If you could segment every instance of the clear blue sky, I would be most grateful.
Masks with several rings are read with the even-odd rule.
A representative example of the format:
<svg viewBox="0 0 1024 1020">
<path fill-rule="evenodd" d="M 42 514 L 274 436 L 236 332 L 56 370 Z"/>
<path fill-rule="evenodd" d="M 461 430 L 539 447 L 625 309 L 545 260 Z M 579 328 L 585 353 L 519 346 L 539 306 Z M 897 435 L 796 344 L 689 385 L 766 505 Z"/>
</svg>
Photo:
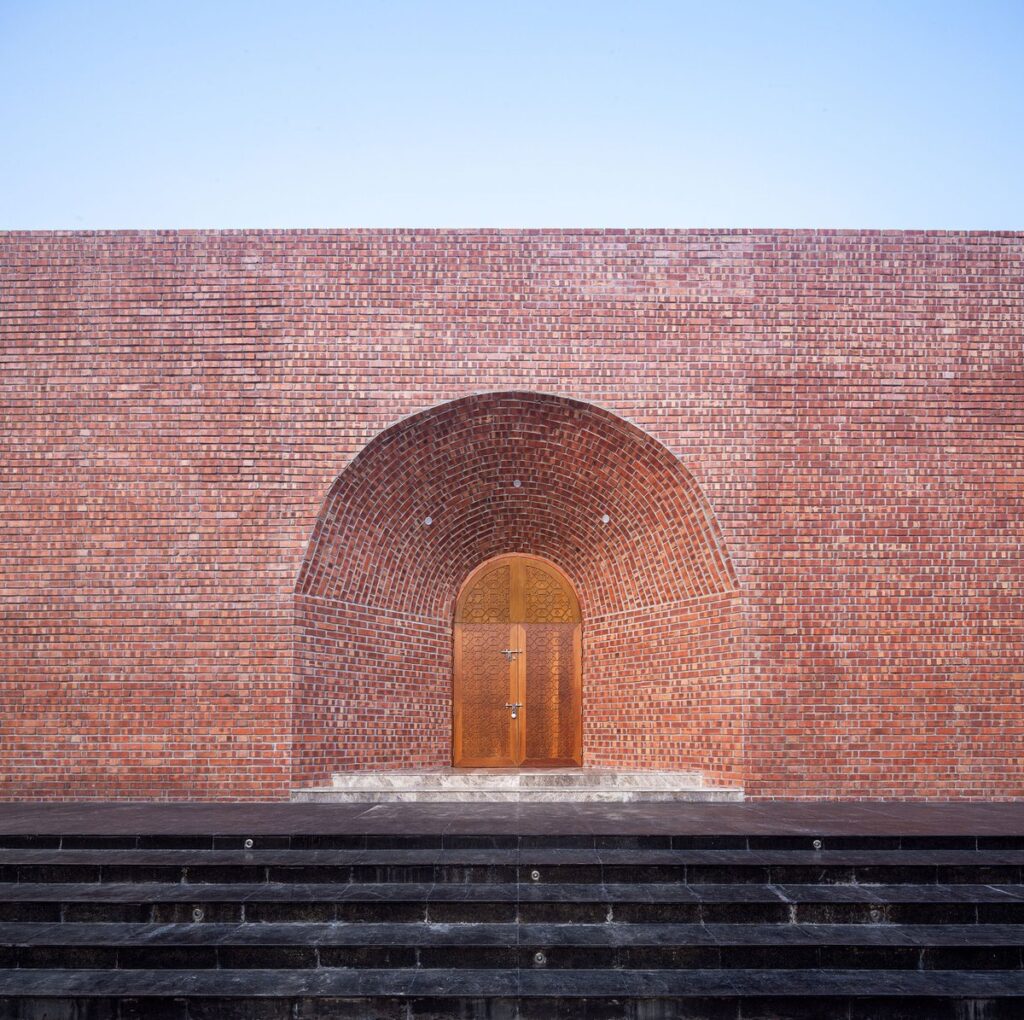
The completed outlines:
<svg viewBox="0 0 1024 1020">
<path fill-rule="evenodd" d="M 280 0 L 172 0 L 0 0 L 0 229 L 363 226 L 716 226 L 1024 229 L 1024 0 L 790 2 L 505 0 Z"/>
</svg>

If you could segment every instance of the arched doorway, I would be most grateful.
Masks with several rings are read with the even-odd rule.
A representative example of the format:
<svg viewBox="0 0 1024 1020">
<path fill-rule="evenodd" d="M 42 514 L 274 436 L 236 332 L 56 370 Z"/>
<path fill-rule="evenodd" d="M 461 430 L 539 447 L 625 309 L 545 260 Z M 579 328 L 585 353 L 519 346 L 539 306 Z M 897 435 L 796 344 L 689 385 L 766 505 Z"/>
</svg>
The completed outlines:
<svg viewBox="0 0 1024 1020">
<path fill-rule="evenodd" d="M 582 658 L 580 605 L 572 585 L 561 569 L 537 556 L 504 554 L 479 565 L 464 582 L 456 603 L 454 626 L 453 765 L 470 767 L 575 766 L 581 765 L 582 737 Z"/>
</svg>

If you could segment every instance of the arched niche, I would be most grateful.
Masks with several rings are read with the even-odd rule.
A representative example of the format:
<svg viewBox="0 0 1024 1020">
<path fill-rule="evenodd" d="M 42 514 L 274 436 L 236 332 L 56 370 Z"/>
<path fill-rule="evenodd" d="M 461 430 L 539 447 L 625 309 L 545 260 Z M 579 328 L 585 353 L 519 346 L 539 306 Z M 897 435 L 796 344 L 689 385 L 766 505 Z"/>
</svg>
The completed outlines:
<svg viewBox="0 0 1024 1020">
<path fill-rule="evenodd" d="M 565 572 L 578 594 L 585 623 L 583 653 L 583 764 L 702 771 L 719 780 L 740 778 L 742 654 L 741 595 L 713 511 L 690 472 L 663 444 L 617 415 L 574 399 L 526 392 L 472 395 L 414 414 L 380 433 L 339 475 L 322 505 L 296 585 L 295 780 L 322 780 L 331 770 L 437 766 L 451 764 L 452 622 L 458 588 L 477 565 L 501 554 L 520 553 L 543 557 Z"/>
</svg>

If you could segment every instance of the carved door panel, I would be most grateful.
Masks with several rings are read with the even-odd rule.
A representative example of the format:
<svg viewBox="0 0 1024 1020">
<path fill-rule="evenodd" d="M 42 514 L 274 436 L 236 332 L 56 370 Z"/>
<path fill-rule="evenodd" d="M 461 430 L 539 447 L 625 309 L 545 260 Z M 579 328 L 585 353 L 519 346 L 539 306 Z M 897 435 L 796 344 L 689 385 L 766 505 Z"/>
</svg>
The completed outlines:
<svg viewBox="0 0 1024 1020">
<path fill-rule="evenodd" d="M 571 586 L 562 573 L 546 562 L 527 556 L 504 556 L 485 564 L 473 573 L 462 588 L 456 607 L 453 762 L 460 766 L 565 766 L 581 764 L 581 627 L 579 605 Z"/>
<path fill-rule="evenodd" d="M 499 561 L 475 576 L 460 598 L 455 633 L 455 691 L 454 714 L 455 760 L 457 764 L 469 766 L 506 766 L 515 764 L 518 756 L 518 729 L 507 705 L 515 702 L 518 688 L 518 657 L 505 652 L 513 647 L 511 615 L 512 577 L 511 564 Z"/>
<path fill-rule="evenodd" d="M 521 564 L 522 604 L 522 623 L 524 724 L 522 728 L 524 742 L 522 762 L 529 765 L 574 765 L 580 762 L 581 692 L 580 617 L 577 600 L 567 582 L 546 564 L 527 560 Z"/>
</svg>

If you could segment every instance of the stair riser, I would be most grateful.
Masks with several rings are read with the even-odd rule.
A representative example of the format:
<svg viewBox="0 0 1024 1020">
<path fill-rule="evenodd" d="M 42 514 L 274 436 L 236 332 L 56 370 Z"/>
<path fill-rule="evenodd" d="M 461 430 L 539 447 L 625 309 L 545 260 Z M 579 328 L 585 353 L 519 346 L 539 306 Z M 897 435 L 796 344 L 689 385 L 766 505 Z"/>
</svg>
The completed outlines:
<svg viewBox="0 0 1024 1020">
<path fill-rule="evenodd" d="M 545 789 L 445 790 L 390 790 L 368 791 L 326 788 L 292 791 L 291 800 L 298 803 L 585 803 L 743 802 L 743 792 L 734 790 L 699 789 L 695 790 L 581 789 L 549 790 Z"/>
<path fill-rule="evenodd" d="M 669 998 L 528 997 L 524 998 L 451 995 L 445 998 L 403 997 L 313 999 L 216 997 L 189 1000 L 151 997 L 131 1000 L 91 997 L 33 998 L 0 998 L 0 1016 L 29 1020 L 213 1020 L 439 1020 L 667 1020 L 774 1020 L 781 1018 L 863 1020 L 962 1020 L 976 1017 L 985 1020 L 1021 1020 L 1020 999 L 921 997 L 774 996 L 766 998 L 732 996 Z"/>
<path fill-rule="evenodd" d="M 224 867 L 237 868 L 264 866 L 290 867 L 316 865 L 347 866 L 359 865 L 492 864 L 554 865 L 575 864 L 627 865 L 639 869 L 658 866 L 777 867 L 827 868 L 838 867 L 1024 867 L 1024 850 L 834 850 L 816 851 L 808 850 L 682 849 L 638 847 L 546 847 L 539 845 L 522 847 L 494 846 L 301 849 L 265 847 L 245 849 L 238 848 L 197 851 L 162 849 L 0 849 L 0 869 L 55 866 L 62 868 L 132 866 Z"/>
<path fill-rule="evenodd" d="M 405 775 L 383 776 L 371 773 L 345 774 L 333 774 L 331 786 L 340 790 L 367 791 L 412 791 L 438 789 L 476 791 L 530 789 L 546 789 L 551 791 L 594 788 L 605 789 L 642 789 L 684 790 L 703 788 L 703 779 L 698 773 L 589 773 L 553 775 L 546 773 L 510 775 L 474 773 L 469 775 L 429 773 L 421 775 Z"/>
<path fill-rule="evenodd" d="M 0 883 L 129 883 L 156 882 L 176 884 L 245 883 L 425 883 L 458 884 L 523 882 L 530 883 L 717 884 L 830 885 L 1017 885 L 1024 882 L 1024 868 L 1015 865 L 973 866 L 800 866 L 571 864 L 524 863 L 518 865 L 432 864 L 400 865 L 318 865 L 300 866 L 256 865 L 248 866 L 216 865 L 161 866 L 157 865 L 25 865 L 0 868 Z"/>
<path fill-rule="evenodd" d="M 514 947 L 488 946 L 248 946 L 244 945 L 133 947 L 92 945 L 0 947 L 0 967 L 48 969 L 225 969 L 392 968 L 591 969 L 762 969 L 1019 970 L 1022 966 L 1021 947 L 766 946 L 692 946 L 572 947 L 537 944 Z"/>
<path fill-rule="evenodd" d="M 584 902 L 427 902 L 409 901 L 273 902 L 132 902 L 33 901 L 0 903 L 0 921 L 33 922 L 69 922 L 193 923 L 194 910 L 201 910 L 204 922 L 322 922 L 345 921 L 416 923 L 427 921 L 438 923 L 604 923 L 611 920 L 619 923 L 870 924 L 1024 924 L 1024 901 L 1009 903 L 776 903 L 772 902 L 704 903 L 628 903 L 599 900 Z"/>
</svg>

